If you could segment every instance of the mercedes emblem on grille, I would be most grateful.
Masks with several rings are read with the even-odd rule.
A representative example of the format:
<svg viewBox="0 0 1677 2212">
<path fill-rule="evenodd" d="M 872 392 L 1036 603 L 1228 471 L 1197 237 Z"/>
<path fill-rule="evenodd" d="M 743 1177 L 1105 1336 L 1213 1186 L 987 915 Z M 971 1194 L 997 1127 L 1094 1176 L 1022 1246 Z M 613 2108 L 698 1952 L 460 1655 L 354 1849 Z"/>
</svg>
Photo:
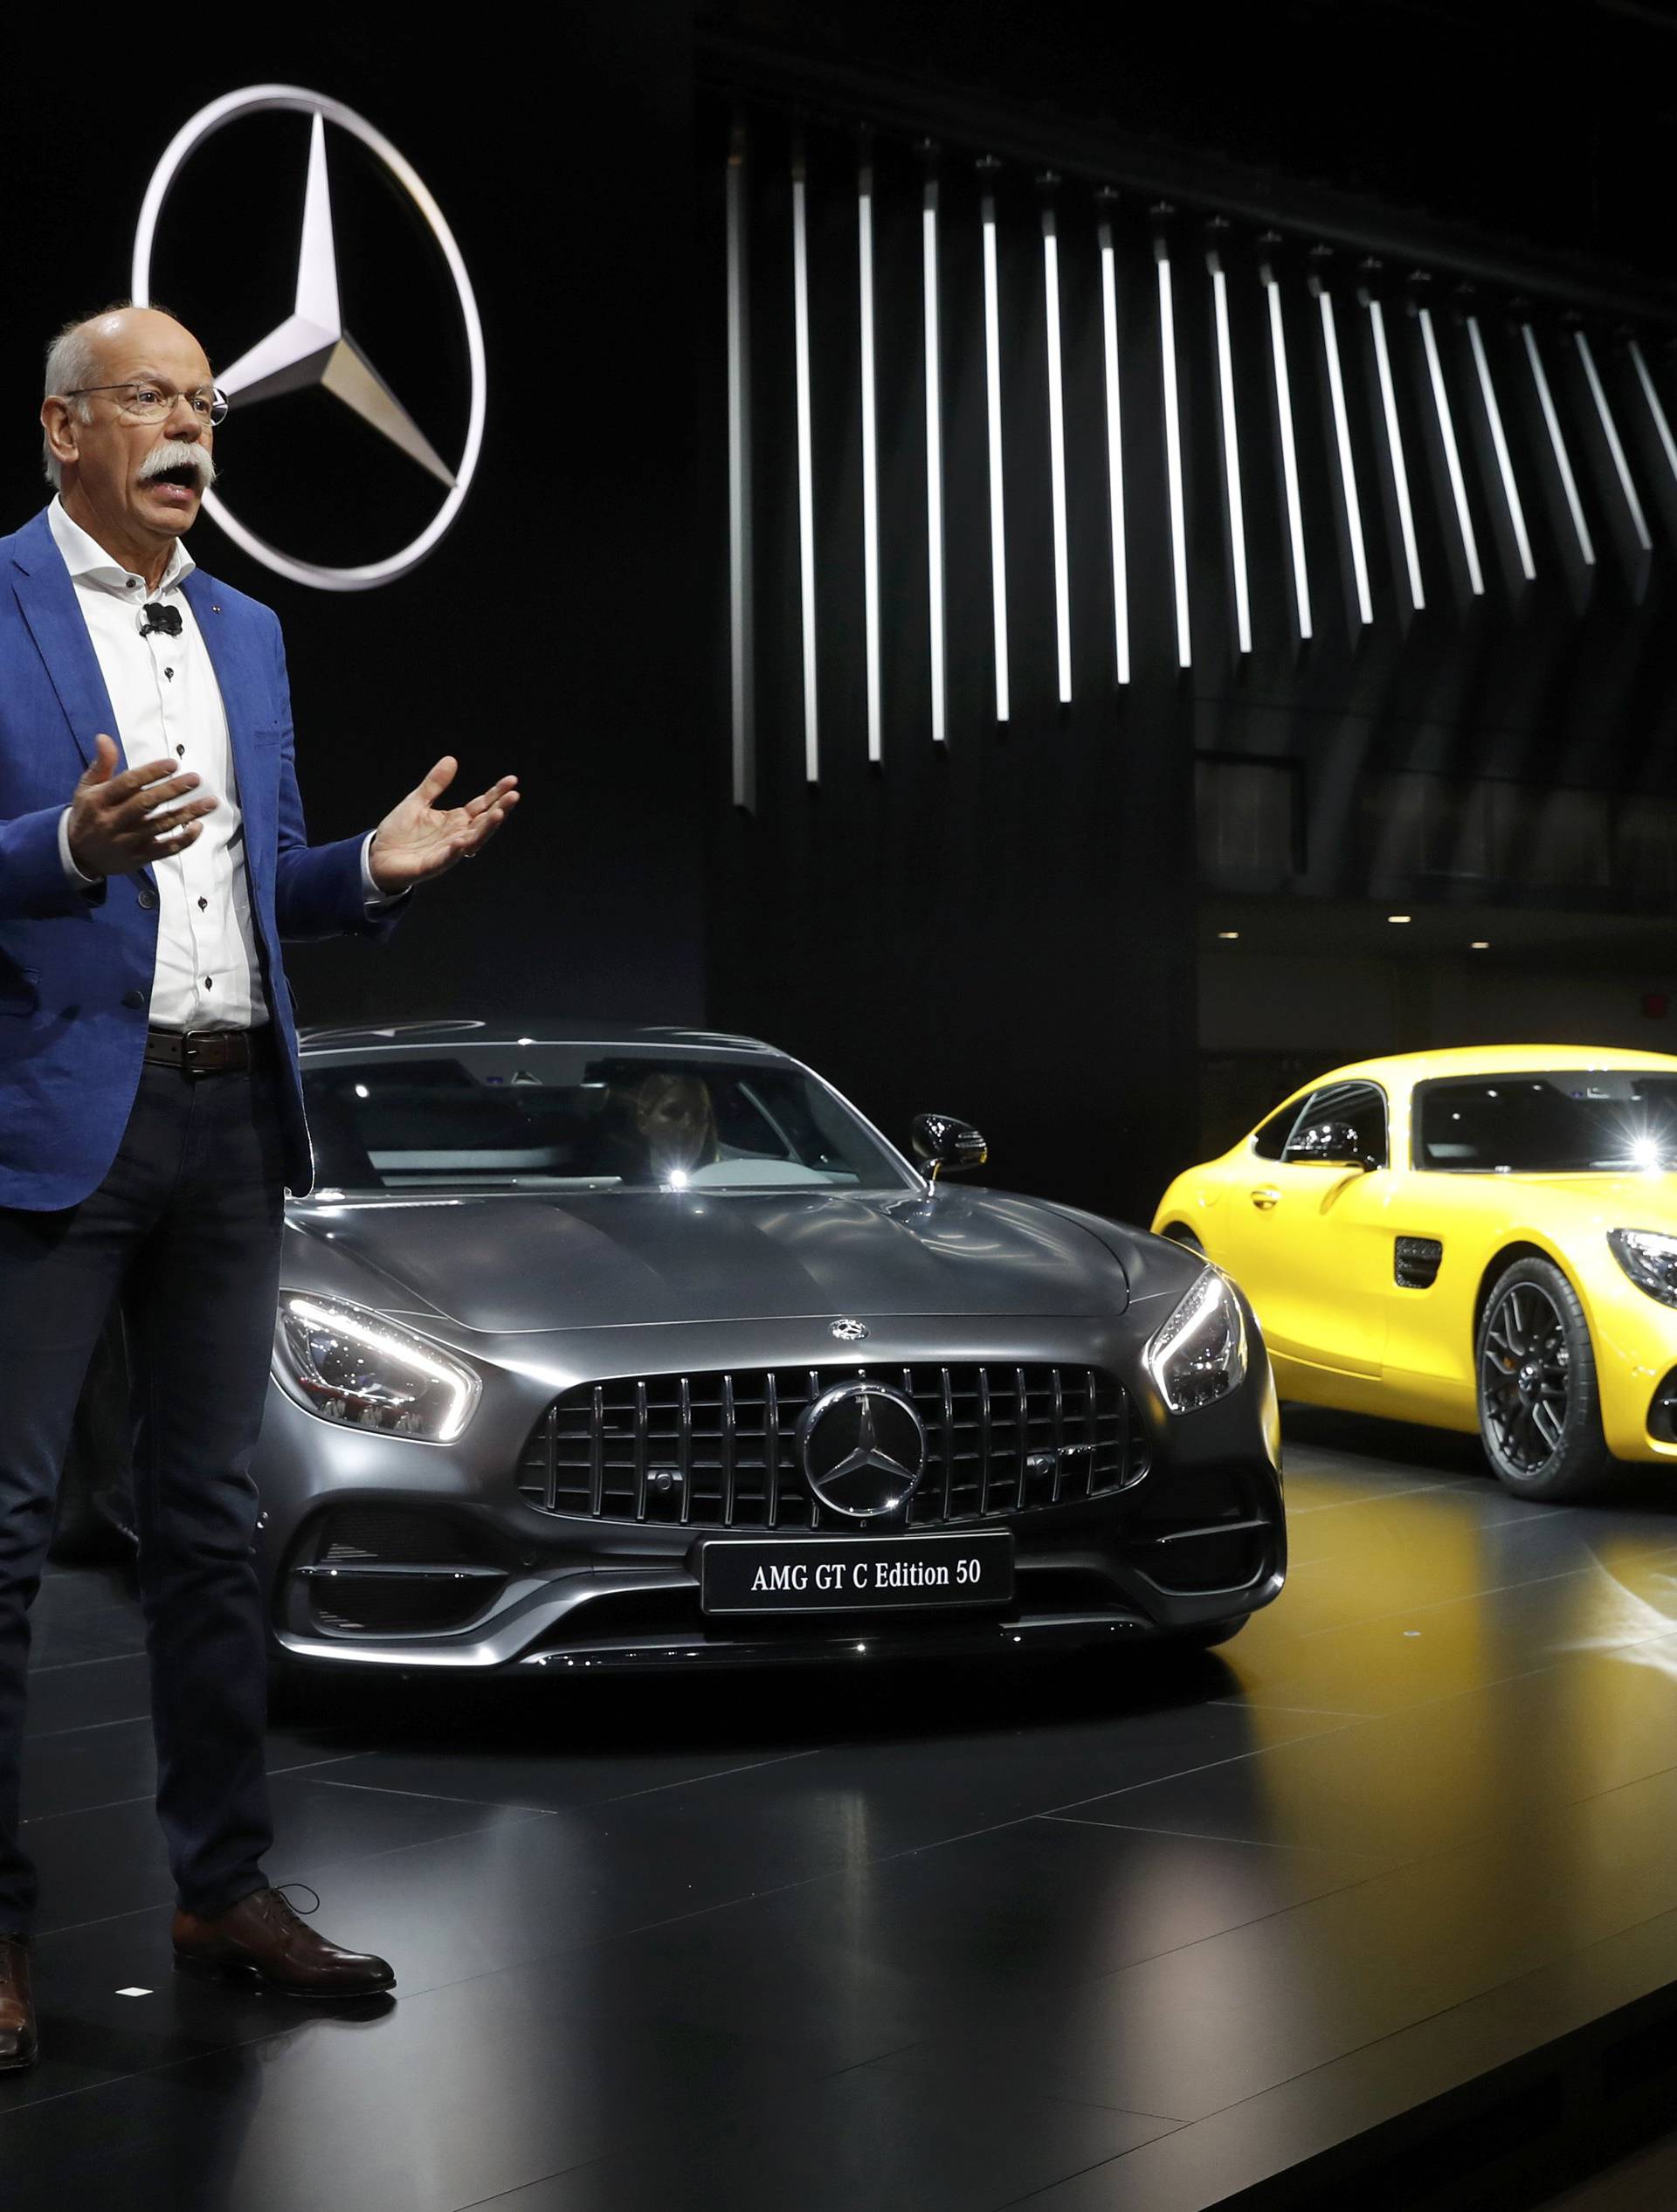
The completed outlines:
<svg viewBox="0 0 1677 2212">
<path fill-rule="evenodd" d="M 859 1382 L 838 1385 L 818 1397 L 799 1419 L 797 1438 L 804 1473 L 817 1499 L 841 1514 L 859 1519 L 884 1517 L 905 1507 L 920 1483 L 926 1462 L 926 1434 L 919 1416 L 908 1398 L 878 1382 Z"/>
<path fill-rule="evenodd" d="M 831 1326 L 831 1334 L 840 1342 L 856 1342 L 866 1339 L 869 1333 L 867 1326 L 859 1319 L 842 1318 L 833 1321 Z"/>
</svg>

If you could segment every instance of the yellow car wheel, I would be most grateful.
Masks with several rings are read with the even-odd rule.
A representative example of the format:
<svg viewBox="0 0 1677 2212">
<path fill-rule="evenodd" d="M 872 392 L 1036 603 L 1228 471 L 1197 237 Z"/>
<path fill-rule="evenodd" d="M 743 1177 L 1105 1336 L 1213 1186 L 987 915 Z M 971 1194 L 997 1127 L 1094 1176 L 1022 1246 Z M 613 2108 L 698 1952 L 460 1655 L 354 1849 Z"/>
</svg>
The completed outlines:
<svg viewBox="0 0 1677 2212">
<path fill-rule="evenodd" d="M 1575 1291 L 1562 1271 L 1548 1260 L 1530 1257 L 1515 1262 L 1499 1277 L 1486 1302 L 1476 1343 L 1480 1430 L 1487 1455 L 1500 1482 L 1515 1496 L 1556 1501 L 1583 1496 L 1599 1486 L 1612 1464 L 1603 1437 L 1595 1361 L 1586 1317 Z"/>
</svg>

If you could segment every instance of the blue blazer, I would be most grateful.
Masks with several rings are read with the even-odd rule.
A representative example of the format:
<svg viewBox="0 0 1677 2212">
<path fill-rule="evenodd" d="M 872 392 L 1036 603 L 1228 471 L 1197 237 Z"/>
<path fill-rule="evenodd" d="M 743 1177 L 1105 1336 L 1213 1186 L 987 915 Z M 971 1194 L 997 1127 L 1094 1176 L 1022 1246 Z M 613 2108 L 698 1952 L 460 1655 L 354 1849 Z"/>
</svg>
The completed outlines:
<svg viewBox="0 0 1677 2212">
<path fill-rule="evenodd" d="M 151 871 L 111 879 L 90 894 L 66 881 L 58 847 L 59 820 L 103 732 L 123 742 L 71 579 L 43 513 L 0 543 L 0 1206 L 45 1212 L 75 1206 L 100 1183 L 114 1161 L 139 1083 L 155 955 L 157 914 Z M 280 943 L 343 934 L 383 935 L 394 923 L 366 913 L 358 837 L 309 847 L 294 772 L 292 714 L 280 623 L 271 610 L 196 569 L 183 586 L 218 681 L 230 735 L 262 984 L 281 1055 L 286 1181 L 299 1196 L 311 1186 L 313 1166 L 302 1101 L 293 1005 L 280 957 Z"/>
</svg>

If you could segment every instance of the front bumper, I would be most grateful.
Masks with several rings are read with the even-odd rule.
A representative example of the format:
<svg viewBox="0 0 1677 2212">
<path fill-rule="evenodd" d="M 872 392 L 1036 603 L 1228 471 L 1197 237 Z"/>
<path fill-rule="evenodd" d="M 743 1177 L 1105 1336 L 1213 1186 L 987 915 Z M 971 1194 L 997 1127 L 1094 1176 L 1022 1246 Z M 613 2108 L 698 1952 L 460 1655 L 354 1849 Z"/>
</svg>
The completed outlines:
<svg viewBox="0 0 1677 2212">
<path fill-rule="evenodd" d="M 765 1532 L 644 1524 L 535 1511 L 513 1480 L 520 1442 L 555 1387 L 575 1378 L 526 1360 L 531 1372 L 486 1394 L 483 1411 L 458 1446 L 443 1448 L 332 1430 L 274 1389 L 257 1471 L 266 1511 L 264 1560 L 274 1649 L 288 1659 L 335 1667 L 542 1672 L 810 1664 L 916 1655 L 953 1656 L 1135 1642 L 1237 1618 L 1273 1601 L 1285 1581 L 1286 1542 L 1273 1384 L 1255 1327 L 1246 1382 L 1226 1399 L 1180 1417 L 1167 1414 L 1139 1372 L 1135 1331 L 1115 1344 L 1110 1326 L 1061 1324 L 1027 1356 L 1093 1361 L 1124 1381 L 1148 1446 L 1147 1471 L 1122 1490 L 1075 1502 L 959 1519 L 952 1529 L 1006 1528 L 1014 1541 L 1015 1590 L 1009 1603 L 981 1611 L 947 1606 L 849 1613 L 707 1616 L 700 1601 L 701 1547 L 761 1538 Z M 940 1349 L 920 1338 L 901 1356 L 936 1359 Z M 813 1347 L 792 1347 L 785 1363 L 812 1357 Z M 1016 1336 L 993 1356 L 1021 1356 Z"/>
</svg>

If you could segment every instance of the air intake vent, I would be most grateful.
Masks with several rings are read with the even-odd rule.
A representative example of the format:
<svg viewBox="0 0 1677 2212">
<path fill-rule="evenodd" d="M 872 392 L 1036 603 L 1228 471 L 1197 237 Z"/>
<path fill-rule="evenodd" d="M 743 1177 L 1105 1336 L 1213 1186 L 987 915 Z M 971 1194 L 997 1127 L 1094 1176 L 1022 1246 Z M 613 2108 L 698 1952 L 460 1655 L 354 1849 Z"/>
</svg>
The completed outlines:
<svg viewBox="0 0 1677 2212">
<path fill-rule="evenodd" d="M 1441 1240 L 1427 1237 L 1399 1237 L 1396 1240 L 1394 1275 L 1397 1286 L 1415 1289 L 1431 1288 L 1436 1280 L 1444 1254 Z"/>
</svg>

